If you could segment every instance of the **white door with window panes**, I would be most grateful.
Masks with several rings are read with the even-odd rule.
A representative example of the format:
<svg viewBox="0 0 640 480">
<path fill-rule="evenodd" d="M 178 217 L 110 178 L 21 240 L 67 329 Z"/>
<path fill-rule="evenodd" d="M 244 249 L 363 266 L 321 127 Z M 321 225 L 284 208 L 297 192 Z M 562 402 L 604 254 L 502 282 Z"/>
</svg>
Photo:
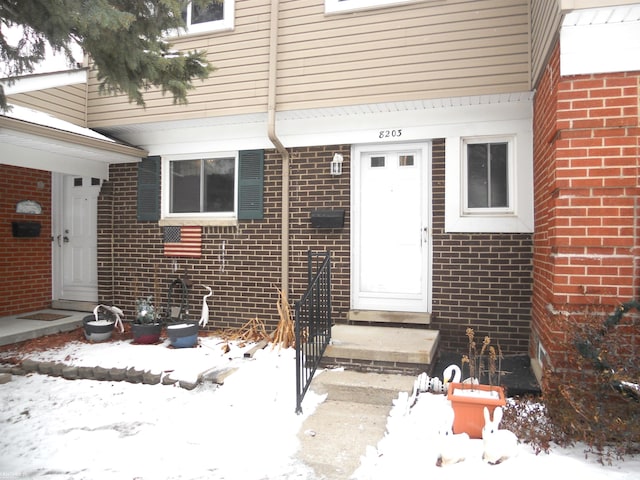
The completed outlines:
<svg viewBox="0 0 640 480">
<path fill-rule="evenodd" d="M 354 215 L 353 236 L 352 304 L 354 309 L 417 312 L 430 312 L 430 276 L 431 254 L 430 215 L 430 144 L 407 145 L 377 145 L 356 147 L 353 159 L 353 197 L 352 202 Z"/>
<path fill-rule="evenodd" d="M 55 300 L 98 302 L 97 257 L 97 202 L 101 187 L 101 180 L 96 178 L 65 175 L 56 177 L 56 185 L 60 187 L 53 194 L 59 198 L 56 203 L 62 207 L 57 209 L 54 218 L 53 239 L 54 293 Z"/>
</svg>

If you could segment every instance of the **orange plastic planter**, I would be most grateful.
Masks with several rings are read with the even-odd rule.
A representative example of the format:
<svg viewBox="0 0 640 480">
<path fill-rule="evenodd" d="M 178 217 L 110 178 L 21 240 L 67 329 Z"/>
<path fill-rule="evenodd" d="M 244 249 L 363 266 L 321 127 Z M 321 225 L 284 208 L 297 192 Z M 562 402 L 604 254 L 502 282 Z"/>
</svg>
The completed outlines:
<svg viewBox="0 0 640 480">
<path fill-rule="evenodd" d="M 455 434 L 466 432 L 470 438 L 482 438 L 482 429 L 484 425 L 484 419 L 483 408 L 486 406 L 489 410 L 493 418 L 493 411 L 496 406 L 505 406 L 506 404 L 503 387 L 486 385 L 474 385 L 458 383 L 450 383 L 448 386 L 447 398 L 451 403 L 454 413 L 453 431 Z M 497 392 L 498 397 L 489 397 L 489 392 Z"/>
</svg>

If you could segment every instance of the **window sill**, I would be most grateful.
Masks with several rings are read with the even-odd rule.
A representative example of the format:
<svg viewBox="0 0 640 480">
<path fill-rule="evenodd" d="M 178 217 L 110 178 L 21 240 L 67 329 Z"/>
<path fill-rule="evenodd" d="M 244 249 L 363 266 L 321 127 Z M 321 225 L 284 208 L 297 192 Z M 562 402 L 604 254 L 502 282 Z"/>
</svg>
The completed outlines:
<svg viewBox="0 0 640 480">
<path fill-rule="evenodd" d="M 325 15 L 346 13 L 350 13 L 362 10 L 369 10 L 406 4 L 415 2 L 417 0 L 351 0 L 343 2 L 339 0 L 325 0 Z"/>
<path fill-rule="evenodd" d="M 181 29 L 178 31 L 174 30 L 170 32 L 166 35 L 166 39 L 172 42 L 176 42 L 182 39 L 187 39 L 191 40 L 192 37 L 201 36 L 209 36 L 213 34 L 223 33 L 228 32 L 234 32 L 234 26 L 232 25 L 230 26 L 226 26 L 207 28 L 184 30 L 186 29 Z"/>
<path fill-rule="evenodd" d="M 236 217 L 230 218 L 215 218 L 210 219 L 204 218 L 194 218 L 177 217 L 173 218 L 164 218 L 159 220 L 159 226 L 221 226 L 225 227 L 238 225 L 238 221 Z"/>
</svg>

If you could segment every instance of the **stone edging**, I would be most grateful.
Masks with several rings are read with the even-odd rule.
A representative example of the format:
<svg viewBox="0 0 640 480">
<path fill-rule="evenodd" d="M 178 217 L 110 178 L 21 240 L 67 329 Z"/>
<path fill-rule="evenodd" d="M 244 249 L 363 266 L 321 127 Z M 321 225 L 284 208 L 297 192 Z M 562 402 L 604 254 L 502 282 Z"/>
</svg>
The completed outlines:
<svg viewBox="0 0 640 480">
<path fill-rule="evenodd" d="M 192 390 L 201 383 L 205 381 L 222 385 L 227 377 L 238 369 L 231 367 L 213 368 L 200 373 L 195 381 L 182 380 L 171 377 L 171 373 L 154 373 L 150 371 L 138 370 L 133 367 L 127 368 L 114 368 L 74 366 L 59 362 L 41 361 L 26 359 L 18 366 L 12 366 L 2 365 L 0 360 L 0 384 L 8 383 L 11 379 L 11 375 L 26 375 L 30 373 L 35 373 L 64 378 L 68 380 L 87 379 L 101 381 L 125 381 L 131 383 L 154 385 L 158 384 L 167 385 L 177 385 L 187 390 Z M 261 341 L 244 354 L 244 358 L 252 358 L 257 351 L 266 347 L 269 342 Z"/>
<path fill-rule="evenodd" d="M 195 382 L 172 378 L 170 374 L 154 373 L 150 371 L 138 370 L 133 367 L 129 368 L 119 368 L 89 367 L 68 365 L 60 362 L 40 361 L 26 359 L 18 366 L 7 367 L 0 365 L 0 374 L 25 375 L 31 373 L 38 373 L 70 380 L 85 379 L 103 381 L 125 381 L 131 383 L 154 385 L 158 384 L 169 385 L 177 385 L 188 390 L 192 390 L 203 380 L 200 374 Z"/>
</svg>

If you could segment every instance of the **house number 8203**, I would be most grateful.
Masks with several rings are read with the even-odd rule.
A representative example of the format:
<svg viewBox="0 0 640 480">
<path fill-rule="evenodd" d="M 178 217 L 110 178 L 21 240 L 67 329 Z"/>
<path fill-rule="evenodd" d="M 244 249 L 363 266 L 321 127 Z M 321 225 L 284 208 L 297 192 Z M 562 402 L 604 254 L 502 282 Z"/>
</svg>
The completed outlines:
<svg viewBox="0 0 640 480">
<path fill-rule="evenodd" d="M 386 130 L 380 130 L 379 133 L 379 137 L 377 137 L 381 139 L 386 138 L 396 138 L 401 137 L 402 133 L 402 129 L 388 129 Z"/>
</svg>

